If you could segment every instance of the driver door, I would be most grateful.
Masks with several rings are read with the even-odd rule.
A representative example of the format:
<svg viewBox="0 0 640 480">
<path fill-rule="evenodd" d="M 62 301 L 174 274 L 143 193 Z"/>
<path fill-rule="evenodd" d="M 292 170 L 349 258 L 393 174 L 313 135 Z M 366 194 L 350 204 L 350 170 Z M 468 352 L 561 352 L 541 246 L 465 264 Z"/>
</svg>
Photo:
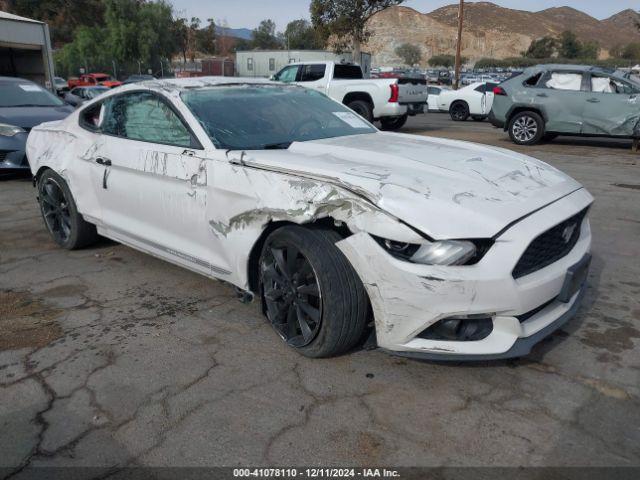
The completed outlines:
<svg viewBox="0 0 640 480">
<path fill-rule="evenodd" d="M 296 82 L 298 78 L 299 66 L 297 65 L 292 65 L 285 67 L 281 70 L 274 76 L 274 80 L 285 83 L 291 83 Z"/>
<path fill-rule="evenodd" d="M 591 93 L 585 96 L 585 104 L 583 134 L 589 134 L 631 137 L 638 134 L 640 122 L 640 89 L 620 79 L 603 74 L 591 74 L 590 81 Z"/>
<path fill-rule="evenodd" d="M 139 91 L 113 96 L 104 102 L 101 126 L 102 139 L 97 145 L 92 158 L 98 173 L 94 187 L 97 191 L 101 209 L 102 224 L 107 236 L 114 238 L 206 274 L 218 273 L 215 266 L 223 261 L 213 247 L 206 212 L 211 162 L 206 159 L 203 148 L 170 101 L 153 92 Z"/>
</svg>

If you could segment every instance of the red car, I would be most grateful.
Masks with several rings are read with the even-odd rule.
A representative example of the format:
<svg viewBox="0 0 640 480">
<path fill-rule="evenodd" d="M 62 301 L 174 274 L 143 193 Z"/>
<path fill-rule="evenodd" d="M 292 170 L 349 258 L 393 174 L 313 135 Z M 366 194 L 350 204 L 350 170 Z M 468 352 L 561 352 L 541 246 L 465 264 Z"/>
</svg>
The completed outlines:
<svg viewBox="0 0 640 480">
<path fill-rule="evenodd" d="M 84 74 L 77 78 L 70 78 L 68 81 L 68 85 L 69 89 L 81 86 L 81 87 L 88 86 L 95 86 L 99 85 L 104 86 L 109 88 L 113 88 L 122 85 L 122 82 L 118 81 L 114 79 L 110 76 L 106 74 L 100 73 L 92 73 L 88 74 Z"/>
</svg>

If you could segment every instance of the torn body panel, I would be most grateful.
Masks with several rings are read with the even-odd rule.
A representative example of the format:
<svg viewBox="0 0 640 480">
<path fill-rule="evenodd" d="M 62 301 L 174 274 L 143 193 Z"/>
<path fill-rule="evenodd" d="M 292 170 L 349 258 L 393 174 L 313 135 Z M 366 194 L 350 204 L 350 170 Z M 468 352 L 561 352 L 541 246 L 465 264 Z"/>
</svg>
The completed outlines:
<svg viewBox="0 0 640 480">
<path fill-rule="evenodd" d="M 509 351 L 518 339 L 530 337 L 541 331 L 569 311 L 579 298 L 578 292 L 566 303 L 556 300 L 562 289 L 568 269 L 582 259 L 590 250 L 591 236 L 588 222 L 583 223 L 579 241 L 570 254 L 552 265 L 520 279 L 514 279 L 511 272 L 532 238 L 589 205 L 592 199 L 588 193 L 579 191 L 561 200 L 551 209 L 530 216 L 500 236 L 493 248 L 477 265 L 454 267 L 419 265 L 398 260 L 385 253 L 376 241 L 364 233 L 353 235 L 337 244 L 358 272 L 369 295 L 375 319 L 377 340 L 380 347 L 393 351 L 448 355 L 499 355 Z M 420 338 L 420 334 L 440 320 L 473 315 L 490 317 L 494 327 L 487 337 L 477 341 L 451 341 Z M 546 304 L 544 309 L 522 322 L 517 317 L 537 309 Z"/>
</svg>

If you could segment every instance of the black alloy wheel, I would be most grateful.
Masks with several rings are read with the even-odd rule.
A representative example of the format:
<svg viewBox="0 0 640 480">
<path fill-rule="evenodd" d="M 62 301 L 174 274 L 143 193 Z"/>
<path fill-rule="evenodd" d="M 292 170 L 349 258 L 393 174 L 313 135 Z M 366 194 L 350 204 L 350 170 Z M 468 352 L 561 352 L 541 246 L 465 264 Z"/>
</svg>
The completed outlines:
<svg viewBox="0 0 640 480">
<path fill-rule="evenodd" d="M 47 177 L 39 186 L 39 193 L 41 209 L 44 220 L 48 230 L 56 242 L 61 245 L 67 244 L 70 240 L 72 231 L 71 218 L 71 214 L 68 201 L 62 188 L 58 181 L 51 177 Z"/>
<path fill-rule="evenodd" d="M 70 250 L 81 248 L 95 243 L 99 237 L 95 225 L 85 221 L 83 217 L 78 211 L 72 194 L 67 184 L 63 178 L 52 170 L 48 169 L 39 175 L 37 181 L 38 197 L 40 208 L 45 225 L 53 240 L 61 247 Z"/>
<path fill-rule="evenodd" d="M 341 234 L 333 230 L 318 226 L 287 225 L 279 228 L 270 233 L 262 247 L 258 270 L 263 311 L 267 318 L 281 338 L 299 353 L 311 358 L 324 358 L 340 355 L 352 349 L 365 335 L 370 312 L 368 298 L 364 287 L 352 265 L 336 244 L 344 239 Z"/>
<path fill-rule="evenodd" d="M 453 121 L 466 121 L 470 115 L 469 108 L 466 102 L 459 101 L 453 104 L 450 108 L 450 115 Z"/>
<path fill-rule="evenodd" d="M 261 267 L 264 299 L 267 317 L 280 336 L 292 347 L 300 348 L 310 344 L 316 337 L 320 329 L 322 318 L 322 297 L 317 276 L 310 262 L 294 244 L 284 241 L 277 241 L 268 246 L 263 255 Z"/>
</svg>

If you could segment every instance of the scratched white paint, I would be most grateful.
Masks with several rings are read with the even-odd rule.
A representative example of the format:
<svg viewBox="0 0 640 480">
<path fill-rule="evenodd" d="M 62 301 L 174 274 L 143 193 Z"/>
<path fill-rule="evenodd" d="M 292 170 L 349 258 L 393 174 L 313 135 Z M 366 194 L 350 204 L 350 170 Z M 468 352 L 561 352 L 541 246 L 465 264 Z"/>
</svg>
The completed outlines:
<svg viewBox="0 0 640 480">
<path fill-rule="evenodd" d="M 85 109 L 111 95 L 140 88 L 155 91 L 169 99 L 189 124 L 203 149 L 171 147 L 105 136 L 79 127 L 79 110 L 62 121 L 47 123 L 33 129 L 27 143 L 27 152 L 33 174 L 48 166 L 66 178 L 80 211 L 104 235 L 200 273 L 249 289 L 248 260 L 251 250 L 271 221 L 304 224 L 325 218 L 346 224 L 353 234 L 338 244 L 355 268 L 369 293 L 375 318 L 378 343 L 389 350 L 470 354 L 499 353 L 508 350 L 518 337 L 531 335 L 556 319 L 563 308 L 540 317 L 526 331 L 513 316 L 534 309 L 559 292 L 567 269 L 589 251 L 591 238 L 588 221 L 584 223 L 580 240 L 572 253 L 551 266 L 515 281 L 510 273 L 527 246 L 538 235 L 587 207 L 593 199 L 577 182 L 543 162 L 507 150 L 457 141 L 386 133 L 377 133 L 291 144 L 289 150 L 231 151 L 216 150 L 205 132 L 180 99 L 180 92 L 188 88 L 205 88 L 228 82 L 262 83 L 266 80 L 205 78 L 147 82 L 119 88 L 85 105 Z M 426 236 L 436 239 L 491 238 L 513 223 L 477 265 L 457 267 L 419 265 L 394 259 L 373 240 L 370 234 L 402 242 L 423 243 Z M 417 334 L 441 318 L 467 313 L 494 313 L 494 332 L 480 342 L 435 342 L 416 338 Z M 95 162 L 100 157 L 110 158 L 112 166 L 106 167 Z"/>
</svg>

